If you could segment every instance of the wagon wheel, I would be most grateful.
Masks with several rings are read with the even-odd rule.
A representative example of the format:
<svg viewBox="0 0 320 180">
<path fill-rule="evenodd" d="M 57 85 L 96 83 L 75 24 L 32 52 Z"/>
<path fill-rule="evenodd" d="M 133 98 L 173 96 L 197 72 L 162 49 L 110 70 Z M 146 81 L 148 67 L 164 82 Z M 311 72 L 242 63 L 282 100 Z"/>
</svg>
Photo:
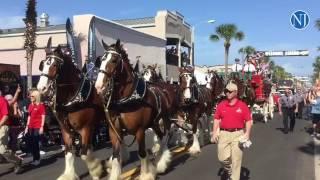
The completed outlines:
<svg viewBox="0 0 320 180">
<path fill-rule="evenodd" d="M 202 114 L 202 115 L 199 119 L 197 129 L 198 129 L 197 132 L 199 138 L 199 142 L 201 147 L 207 144 L 209 144 L 210 140 L 210 128 L 208 118 L 206 114 Z"/>
</svg>

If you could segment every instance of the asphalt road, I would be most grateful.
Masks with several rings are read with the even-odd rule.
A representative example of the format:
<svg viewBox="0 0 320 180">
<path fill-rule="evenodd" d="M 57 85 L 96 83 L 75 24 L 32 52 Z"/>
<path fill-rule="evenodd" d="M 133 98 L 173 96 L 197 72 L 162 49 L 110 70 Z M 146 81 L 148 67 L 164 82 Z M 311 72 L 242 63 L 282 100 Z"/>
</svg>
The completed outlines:
<svg viewBox="0 0 320 180">
<path fill-rule="evenodd" d="M 278 116 L 267 124 L 256 122 L 253 128 L 252 140 L 253 144 L 250 148 L 245 151 L 242 167 L 242 176 L 241 180 L 315 180 L 315 173 L 314 150 L 313 139 L 305 132 L 305 127 L 310 126 L 311 122 L 303 120 L 297 120 L 295 131 L 289 134 L 283 134 L 281 130 L 282 124 L 280 119 Z M 220 176 L 218 176 L 220 165 L 217 159 L 216 145 L 209 145 L 202 148 L 202 152 L 198 158 L 187 158 L 187 156 L 183 157 L 173 165 L 172 170 L 166 174 L 160 177 L 160 179 L 169 180 L 176 179 L 191 180 L 195 179 L 208 180 L 220 180 Z"/>
<path fill-rule="evenodd" d="M 243 162 L 242 180 L 315 180 L 315 171 L 314 146 L 313 139 L 305 132 L 305 127 L 310 125 L 311 121 L 297 120 L 295 131 L 293 133 L 283 134 L 280 128 L 282 124 L 278 116 L 267 124 L 256 122 L 253 128 L 252 137 L 253 146 L 245 151 Z M 216 145 L 212 144 L 203 147 L 200 155 L 196 157 L 191 157 L 187 154 L 181 155 L 173 162 L 169 170 L 164 174 L 159 175 L 159 179 L 170 180 L 192 180 L 196 179 L 203 180 L 220 180 L 220 176 L 218 176 L 220 165 L 217 159 Z M 10 165 L 0 165 L 0 179 L 28 180 L 38 179 L 55 180 L 64 169 L 64 157 L 62 153 L 60 156 L 54 155 L 53 156 L 47 155 L 46 159 L 42 160 L 41 166 L 36 168 L 25 165 L 23 174 L 17 175 L 9 171 Z M 91 179 L 85 165 L 80 158 L 76 158 L 76 170 L 81 179 Z M 131 147 L 131 163 L 125 166 L 122 172 L 124 172 L 140 164 L 136 152 L 136 146 Z M 95 155 L 102 159 L 106 159 L 111 154 L 111 150 L 109 146 L 97 151 L 95 151 Z"/>
</svg>

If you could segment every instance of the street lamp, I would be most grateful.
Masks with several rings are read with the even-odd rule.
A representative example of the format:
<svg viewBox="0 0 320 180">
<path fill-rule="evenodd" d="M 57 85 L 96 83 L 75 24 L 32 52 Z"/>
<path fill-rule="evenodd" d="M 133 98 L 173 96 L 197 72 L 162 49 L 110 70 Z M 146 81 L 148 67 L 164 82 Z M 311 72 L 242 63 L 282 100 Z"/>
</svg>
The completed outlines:
<svg viewBox="0 0 320 180">
<path fill-rule="evenodd" d="M 194 64 L 194 59 L 195 55 L 194 55 L 195 53 L 194 52 L 195 48 L 194 50 L 195 35 L 195 27 L 200 24 L 205 23 L 207 23 L 212 24 L 216 22 L 216 20 L 212 19 L 206 21 L 202 21 L 198 23 L 193 26 L 192 27 L 192 34 L 191 38 L 192 36 L 191 43 L 192 41 L 191 47 L 192 45 L 191 49 L 191 53 L 192 52 L 190 57 L 192 58 L 191 63 L 193 66 Z"/>
</svg>

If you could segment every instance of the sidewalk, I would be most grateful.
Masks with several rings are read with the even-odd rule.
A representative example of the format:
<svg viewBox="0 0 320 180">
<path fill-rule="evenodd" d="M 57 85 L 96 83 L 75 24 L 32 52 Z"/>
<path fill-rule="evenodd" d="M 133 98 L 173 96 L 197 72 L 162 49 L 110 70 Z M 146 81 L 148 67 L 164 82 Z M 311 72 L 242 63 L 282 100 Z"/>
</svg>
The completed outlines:
<svg viewBox="0 0 320 180">
<path fill-rule="evenodd" d="M 45 154 L 42 154 L 40 155 L 42 160 L 43 160 L 56 156 L 57 156 L 64 152 L 63 151 L 60 146 L 58 147 L 53 147 L 45 149 Z M 14 165 L 11 163 L 0 163 L 0 178 L 3 175 L 7 174 L 12 172 L 13 170 Z M 22 155 L 23 160 L 22 164 L 22 168 L 29 165 L 32 161 L 32 156 L 24 157 Z M 18 156 L 20 157 L 19 153 Z"/>
</svg>

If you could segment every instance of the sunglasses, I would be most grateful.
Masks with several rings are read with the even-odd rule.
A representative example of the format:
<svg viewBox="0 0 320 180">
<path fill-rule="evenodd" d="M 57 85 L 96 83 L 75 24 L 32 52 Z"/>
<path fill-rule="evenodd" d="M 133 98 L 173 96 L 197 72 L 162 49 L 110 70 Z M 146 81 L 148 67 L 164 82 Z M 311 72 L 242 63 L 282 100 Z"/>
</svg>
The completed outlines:
<svg viewBox="0 0 320 180">
<path fill-rule="evenodd" d="M 231 93 L 235 91 L 231 91 L 227 89 L 224 90 L 225 95 L 227 93 Z"/>
</svg>

